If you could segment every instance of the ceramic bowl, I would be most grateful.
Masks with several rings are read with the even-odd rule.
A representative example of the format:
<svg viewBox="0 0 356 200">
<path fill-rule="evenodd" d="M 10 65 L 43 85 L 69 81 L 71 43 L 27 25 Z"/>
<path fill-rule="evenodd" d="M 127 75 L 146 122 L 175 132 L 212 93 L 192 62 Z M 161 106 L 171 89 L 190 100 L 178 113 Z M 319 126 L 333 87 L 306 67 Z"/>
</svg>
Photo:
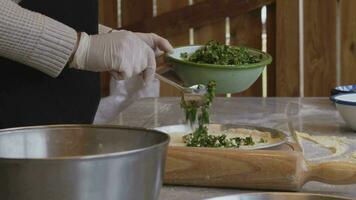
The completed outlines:
<svg viewBox="0 0 356 200">
<path fill-rule="evenodd" d="M 331 97 L 331 100 L 336 103 L 336 107 L 340 114 L 347 124 L 350 127 L 354 130 L 356 131 L 356 93 L 351 93 L 347 94 L 339 94 Z"/>
<path fill-rule="evenodd" d="M 174 49 L 173 53 L 167 55 L 167 61 L 171 64 L 173 69 L 182 80 L 185 86 L 189 86 L 199 84 L 207 84 L 211 80 L 215 80 L 217 84 L 216 93 L 236 93 L 241 92 L 249 88 L 258 78 L 262 73 L 265 67 L 272 62 L 272 57 L 268 54 L 258 50 L 250 48 L 246 48 L 251 54 L 262 55 L 262 59 L 261 62 L 253 64 L 237 65 L 225 65 L 205 64 L 190 62 L 185 60 L 181 58 L 181 53 L 188 53 L 189 55 L 193 53 L 197 50 L 203 46 L 200 45 L 189 46 L 179 47 Z"/>
<path fill-rule="evenodd" d="M 331 90 L 331 96 L 339 94 L 350 93 L 356 93 L 356 85 L 346 85 L 342 86 L 338 86 Z"/>
</svg>

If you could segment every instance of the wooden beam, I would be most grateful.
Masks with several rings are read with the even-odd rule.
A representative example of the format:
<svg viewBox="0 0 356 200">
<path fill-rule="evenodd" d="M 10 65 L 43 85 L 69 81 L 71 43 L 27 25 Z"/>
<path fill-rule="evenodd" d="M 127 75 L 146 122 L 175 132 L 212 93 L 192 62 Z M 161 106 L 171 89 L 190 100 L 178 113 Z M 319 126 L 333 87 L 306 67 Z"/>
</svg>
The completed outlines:
<svg viewBox="0 0 356 200">
<path fill-rule="evenodd" d="M 267 20 L 266 24 L 267 38 L 267 52 L 272 56 L 273 60 L 273 61 L 267 68 L 267 97 L 276 96 L 276 85 L 277 87 L 276 80 L 276 58 L 277 60 L 276 53 L 276 4 L 272 4 L 268 6 L 267 7 Z"/>
<path fill-rule="evenodd" d="M 356 6 L 356 0 L 342 0 L 340 5 L 341 11 L 341 85 L 355 84 L 356 82 L 356 24 L 356 13 L 354 10 Z"/>
<path fill-rule="evenodd" d="M 113 28 L 118 26 L 117 15 L 118 8 L 117 1 L 118 0 L 100 0 L 99 3 L 99 22 L 102 24 Z M 109 95 L 110 80 L 111 76 L 108 72 L 102 72 L 101 75 L 101 96 L 104 97 Z"/>
<path fill-rule="evenodd" d="M 299 96 L 299 86 L 300 82 L 299 67 L 299 17 L 298 0 L 277 0 L 276 5 L 276 27 L 277 25 L 276 50 L 276 94 L 278 96 Z"/>
<path fill-rule="evenodd" d="M 226 26 L 225 19 L 221 19 L 223 20 L 215 21 L 215 22 L 208 25 L 203 26 L 199 27 L 194 27 L 194 43 L 197 44 L 205 44 L 210 41 L 213 40 L 220 42 L 221 44 L 225 44 L 226 37 L 225 36 L 225 32 Z"/>
<path fill-rule="evenodd" d="M 336 86 L 336 2 L 335 0 L 314 0 L 312 1 L 304 1 L 304 76 L 304 86 L 305 96 L 330 96 L 330 90 Z"/>
<path fill-rule="evenodd" d="M 214 22 L 207 25 L 198 27 L 194 27 L 194 43 L 197 44 L 205 44 L 210 41 L 213 40 L 217 41 L 225 45 L 226 37 L 225 38 L 226 33 L 225 31 L 226 27 L 225 18 L 223 18 L 218 21 Z M 207 0 L 194 0 L 194 4 L 198 4 Z"/>
<path fill-rule="evenodd" d="M 157 14 L 158 16 L 172 11 L 189 5 L 189 1 L 187 0 L 157 0 Z M 184 29 L 179 32 L 178 32 L 174 35 L 167 36 L 165 35 L 161 35 L 163 36 L 170 41 L 170 43 L 174 46 L 179 46 L 188 45 L 189 43 L 189 29 Z M 181 96 L 181 92 L 175 88 L 163 82 L 160 82 L 160 96 Z M 165 69 L 166 71 L 170 71 L 166 68 Z M 167 73 L 165 74 L 169 74 L 171 73 Z"/>
<path fill-rule="evenodd" d="M 168 13 L 181 8 L 185 7 L 189 5 L 189 0 L 157 0 L 157 16 L 159 16 L 165 13 Z M 164 37 L 169 40 L 172 45 L 175 46 L 179 46 L 188 45 L 189 43 L 189 28 L 181 30 L 180 31 L 173 35 L 161 35 Z"/>
<path fill-rule="evenodd" d="M 152 18 L 153 16 L 153 4 L 152 0 L 121 0 L 122 20 L 123 27 L 124 26 L 140 22 L 146 18 Z"/>
<path fill-rule="evenodd" d="M 261 50 L 262 48 L 262 37 L 261 39 L 262 32 L 261 9 L 257 9 L 255 10 L 240 16 L 230 18 L 230 23 L 231 45 L 245 46 Z M 262 74 L 252 86 L 245 91 L 244 91 L 233 96 L 251 96 L 262 97 Z"/>
<path fill-rule="evenodd" d="M 212 0 L 205 0 L 205 1 L 198 3 L 188 7 L 181 8 L 171 12 L 165 13 L 159 16 L 144 19 L 136 23 L 131 24 L 127 24 L 124 29 L 135 31 L 148 32 L 154 32 L 166 36 L 175 34 L 181 30 L 189 29 L 190 27 L 194 27 L 203 26 L 214 22 L 223 19 L 228 16 L 236 16 L 244 14 L 261 7 L 265 5 L 268 5 L 274 2 L 274 0 L 218 0 L 220 1 Z"/>
<path fill-rule="evenodd" d="M 117 17 L 118 6 L 117 5 L 117 0 L 100 0 L 99 3 L 99 22 L 104 25 L 115 28 L 118 24 Z"/>
</svg>

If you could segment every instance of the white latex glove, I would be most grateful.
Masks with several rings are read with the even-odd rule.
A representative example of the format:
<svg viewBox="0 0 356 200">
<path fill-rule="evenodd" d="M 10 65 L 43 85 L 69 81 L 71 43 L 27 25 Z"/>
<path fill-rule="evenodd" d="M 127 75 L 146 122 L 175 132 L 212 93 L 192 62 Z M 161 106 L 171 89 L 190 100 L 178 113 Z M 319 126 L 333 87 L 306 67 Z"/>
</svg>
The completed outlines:
<svg viewBox="0 0 356 200">
<path fill-rule="evenodd" d="M 161 37 L 156 34 L 152 33 L 133 33 L 137 36 L 149 46 L 152 48 L 155 53 L 156 56 L 162 55 L 163 51 L 169 53 L 173 51 L 173 47 L 172 46 L 167 39 Z"/>
<path fill-rule="evenodd" d="M 168 40 L 154 33 L 143 33 L 135 32 L 133 33 L 137 36 L 149 46 L 154 50 L 156 56 L 160 56 L 163 52 L 165 52 L 169 53 L 173 51 L 173 47 L 172 46 Z M 112 32 L 119 32 L 122 30 L 117 30 L 101 25 L 99 25 L 99 28 L 101 32 L 107 32 L 105 33 Z"/>
<path fill-rule="evenodd" d="M 114 31 L 110 33 L 90 36 L 85 33 L 81 33 L 80 41 L 72 62 L 70 63 L 70 67 L 82 70 L 85 70 L 97 72 L 108 71 L 114 75 L 116 79 L 127 79 L 137 75 L 142 74 L 145 82 L 147 82 L 153 79 L 156 67 L 155 50 L 160 47 L 165 48 L 156 43 L 157 39 L 151 40 L 155 43 L 150 43 L 147 39 L 152 36 L 146 37 L 147 42 L 139 37 L 140 35 L 127 31 Z M 168 52 L 171 49 L 161 49 Z"/>
</svg>

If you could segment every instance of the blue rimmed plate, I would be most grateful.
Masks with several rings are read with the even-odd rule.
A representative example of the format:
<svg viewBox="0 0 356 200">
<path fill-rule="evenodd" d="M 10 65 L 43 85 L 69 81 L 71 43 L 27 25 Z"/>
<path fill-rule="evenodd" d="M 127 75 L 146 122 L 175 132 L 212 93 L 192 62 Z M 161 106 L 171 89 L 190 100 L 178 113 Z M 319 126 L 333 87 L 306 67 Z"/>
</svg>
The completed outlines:
<svg viewBox="0 0 356 200">
<path fill-rule="evenodd" d="M 331 90 L 331 96 L 338 95 L 336 94 L 352 93 L 356 93 L 356 85 L 345 85 L 343 86 L 338 86 Z"/>
</svg>

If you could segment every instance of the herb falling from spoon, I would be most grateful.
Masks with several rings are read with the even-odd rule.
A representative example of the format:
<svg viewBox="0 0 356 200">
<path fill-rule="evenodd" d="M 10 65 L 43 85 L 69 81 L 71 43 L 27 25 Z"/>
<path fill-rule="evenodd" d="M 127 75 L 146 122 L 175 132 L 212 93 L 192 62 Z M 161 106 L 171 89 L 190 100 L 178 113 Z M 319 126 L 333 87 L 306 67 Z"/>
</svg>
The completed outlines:
<svg viewBox="0 0 356 200">
<path fill-rule="evenodd" d="M 181 101 L 181 106 L 185 112 L 185 117 L 188 122 L 193 129 L 196 125 L 198 125 L 194 132 L 183 137 L 184 141 L 188 147 L 215 147 L 234 148 L 238 148 L 242 145 L 248 146 L 249 145 L 254 145 L 255 143 L 251 137 L 242 138 L 238 137 L 233 138 L 229 138 L 224 134 L 216 136 L 208 134 L 208 129 L 206 125 L 210 123 L 209 111 L 215 97 L 215 93 L 216 81 L 210 81 L 207 85 L 207 92 L 203 103 L 200 101 L 186 101 L 183 95 Z"/>
</svg>

